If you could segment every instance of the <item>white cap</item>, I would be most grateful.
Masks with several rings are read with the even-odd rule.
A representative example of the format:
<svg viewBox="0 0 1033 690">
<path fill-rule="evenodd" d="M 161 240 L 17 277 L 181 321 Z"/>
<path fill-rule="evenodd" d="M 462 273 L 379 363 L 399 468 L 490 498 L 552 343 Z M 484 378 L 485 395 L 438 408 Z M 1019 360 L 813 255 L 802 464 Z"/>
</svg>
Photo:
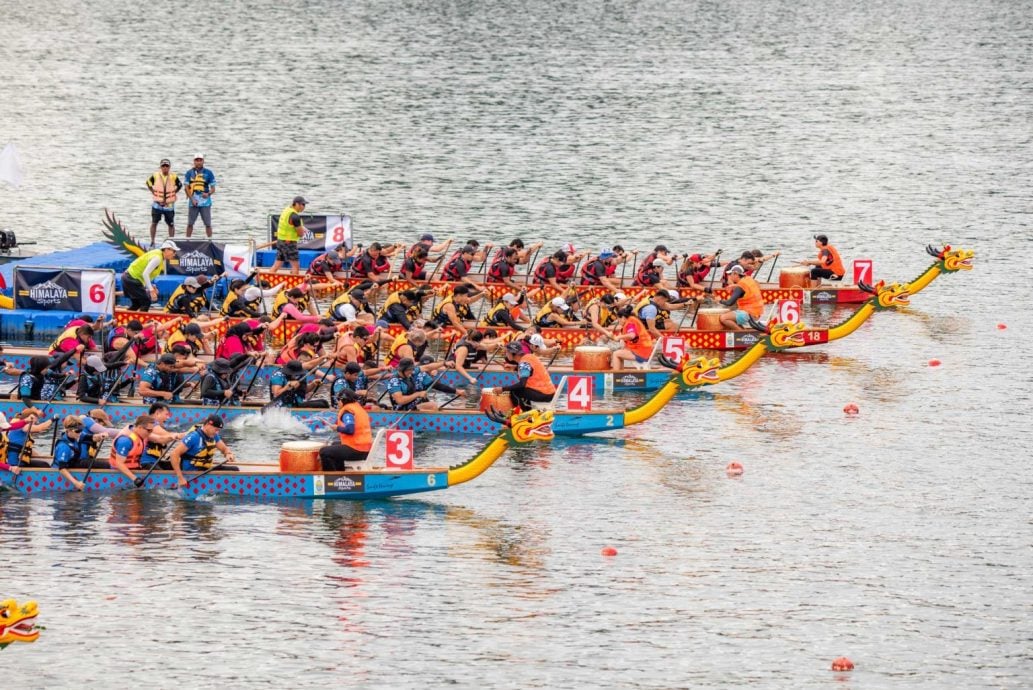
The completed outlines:
<svg viewBox="0 0 1033 690">
<path fill-rule="evenodd" d="M 560 308 L 564 310 L 569 310 L 570 307 L 562 297 L 556 297 L 552 299 L 551 303 L 553 307 Z"/>
<path fill-rule="evenodd" d="M 86 364 L 98 372 L 105 372 L 107 368 L 100 355 L 89 355 L 86 360 Z"/>
<path fill-rule="evenodd" d="M 196 278 L 192 276 L 190 276 L 183 281 L 183 285 L 195 288 L 200 288 L 200 284 Z"/>
<path fill-rule="evenodd" d="M 562 250 L 567 253 L 572 254 L 576 252 L 575 247 L 572 243 L 568 242 L 562 246 Z"/>
<path fill-rule="evenodd" d="M 531 345 L 535 347 L 544 349 L 546 346 L 543 336 L 539 334 L 533 334 L 529 337 L 528 341 Z"/>
<path fill-rule="evenodd" d="M 502 301 L 512 305 L 517 305 L 519 300 L 517 296 L 511 293 L 507 293 L 502 296 Z"/>
<path fill-rule="evenodd" d="M 205 157 L 203 153 L 195 153 L 193 157 L 194 160 L 199 159 L 204 159 Z"/>
<path fill-rule="evenodd" d="M 166 239 L 168 240 L 163 241 L 159 248 L 163 250 L 168 249 L 172 249 L 176 251 L 180 251 L 180 247 L 171 239 Z"/>
<path fill-rule="evenodd" d="M 244 292 L 244 299 L 247 301 L 253 301 L 262 298 L 262 291 L 260 288 L 253 286 L 247 288 Z"/>
<path fill-rule="evenodd" d="M 680 295 L 678 291 L 672 289 L 668 289 L 670 290 L 667 290 L 667 294 L 670 299 L 675 300 L 680 298 Z"/>
<path fill-rule="evenodd" d="M 613 294 L 616 300 L 620 301 L 628 299 L 626 295 L 622 292 L 619 291 Z"/>
</svg>

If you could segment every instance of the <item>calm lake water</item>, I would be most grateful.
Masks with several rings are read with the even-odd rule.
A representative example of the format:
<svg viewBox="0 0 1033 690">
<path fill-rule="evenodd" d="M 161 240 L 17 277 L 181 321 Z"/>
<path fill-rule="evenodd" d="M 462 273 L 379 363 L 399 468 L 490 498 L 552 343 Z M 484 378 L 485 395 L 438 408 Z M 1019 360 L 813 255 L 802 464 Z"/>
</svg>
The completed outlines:
<svg viewBox="0 0 1033 690">
<path fill-rule="evenodd" d="M 263 237 L 264 216 L 304 193 L 314 210 L 348 210 L 362 239 L 413 240 L 417 233 L 499 240 L 520 237 L 598 247 L 617 242 L 645 248 L 661 240 L 680 251 L 782 249 L 787 259 L 813 254 L 811 234 L 827 231 L 846 258 L 873 258 L 877 277 L 909 281 L 929 264 L 925 243 L 947 243 L 977 250 L 977 270 L 936 280 L 904 313 L 880 313 L 852 337 L 807 353 L 765 358 L 736 381 L 675 401 L 649 423 L 601 437 L 516 449 L 474 483 L 415 499 L 362 503 L 189 502 L 161 493 L 32 498 L 0 493 L 0 598 L 37 599 L 45 631 L 38 642 L 0 651 L 10 687 L 219 686 L 650 688 L 688 687 L 1016 688 L 1033 686 L 1029 424 L 1031 373 L 1024 349 L 1031 326 L 1025 258 L 1032 246 L 1033 2 L 780 2 L 222 3 L 198 11 L 113 0 L 93 3 L 0 1 L 0 143 L 16 142 L 28 172 L 20 191 L 0 184 L 0 223 L 43 250 L 99 240 L 102 208 L 111 208 L 139 235 L 150 222 L 144 180 L 166 156 L 182 171 L 200 150 L 220 182 L 212 214 L 218 238 Z M 282 440 L 303 435 L 286 420 L 229 431 L 239 455 L 272 461 Z M 417 462 L 448 465 L 477 451 L 480 438 L 421 437 Z M 832 673 L 828 664 L 844 654 L 858 665 L 851 674 Z M 723 469 L 733 459 L 745 464 L 744 477 L 730 480 Z"/>
</svg>

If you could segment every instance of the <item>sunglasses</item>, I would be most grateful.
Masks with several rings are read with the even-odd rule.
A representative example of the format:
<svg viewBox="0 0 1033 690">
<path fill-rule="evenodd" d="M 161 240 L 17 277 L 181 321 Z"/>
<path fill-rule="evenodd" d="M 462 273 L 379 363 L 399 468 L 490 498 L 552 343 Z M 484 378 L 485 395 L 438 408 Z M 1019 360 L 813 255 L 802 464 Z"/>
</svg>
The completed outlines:
<svg viewBox="0 0 1033 690">
<path fill-rule="evenodd" d="M 163 168 L 170 167 L 170 164 L 161 164 L 160 168 L 161 167 Z"/>
</svg>

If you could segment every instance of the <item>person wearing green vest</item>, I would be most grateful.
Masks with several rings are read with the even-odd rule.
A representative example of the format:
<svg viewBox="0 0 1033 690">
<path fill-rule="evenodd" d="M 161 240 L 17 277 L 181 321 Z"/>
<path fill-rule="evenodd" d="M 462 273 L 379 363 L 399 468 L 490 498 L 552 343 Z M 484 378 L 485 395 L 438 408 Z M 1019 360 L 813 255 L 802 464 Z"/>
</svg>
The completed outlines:
<svg viewBox="0 0 1033 690">
<path fill-rule="evenodd" d="M 148 311 L 153 301 L 158 299 L 158 291 L 151 281 L 166 270 L 166 262 L 174 258 L 179 250 L 178 245 L 170 239 L 163 242 L 158 249 L 151 250 L 136 258 L 122 275 L 122 286 L 124 295 L 130 299 L 130 311 Z"/>
<path fill-rule="evenodd" d="M 291 274 L 298 274 L 300 269 L 298 248 L 299 232 L 305 230 L 300 214 L 304 211 L 307 204 L 306 200 L 301 196 L 296 196 L 291 205 L 285 208 L 280 215 L 277 229 L 276 246 L 276 257 L 270 271 L 276 273 L 284 262 L 289 262 L 291 266 Z"/>
</svg>

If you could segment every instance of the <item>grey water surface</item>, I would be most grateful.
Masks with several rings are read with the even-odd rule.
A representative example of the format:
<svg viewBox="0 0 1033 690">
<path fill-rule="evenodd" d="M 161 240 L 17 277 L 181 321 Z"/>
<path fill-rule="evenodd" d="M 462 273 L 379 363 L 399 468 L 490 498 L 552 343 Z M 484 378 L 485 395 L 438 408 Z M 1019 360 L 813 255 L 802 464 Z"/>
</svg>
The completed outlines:
<svg viewBox="0 0 1033 690">
<path fill-rule="evenodd" d="M 463 240 L 545 239 L 548 247 L 667 244 L 682 251 L 782 249 L 784 261 L 813 254 L 811 234 L 826 231 L 846 258 L 871 258 L 878 278 L 909 281 L 928 267 L 927 242 L 975 249 L 976 270 L 939 278 L 902 313 L 878 313 L 852 337 L 805 352 L 764 358 L 739 379 L 675 401 L 649 422 L 601 437 L 516 448 L 476 482 L 421 497 L 370 503 L 188 501 L 162 493 L 33 497 L 0 493 L 0 597 L 40 602 L 40 641 L 0 650 L 5 687 L 345 687 L 668 688 L 679 687 L 1020 688 L 1033 686 L 1029 337 L 1033 100 L 1033 3 L 970 0 L 686 2 L 227 2 L 204 5 L 0 0 L 0 143 L 15 142 L 28 172 L 20 190 L 0 184 L 0 223 L 44 251 L 99 240 L 102 208 L 112 209 L 140 236 L 150 221 L 144 180 L 165 156 L 182 172 L 199 150 L 219 179 L 213 214 L 217 238 L 263 237 L 264 216 L 304 193 L 314 210 L 349 211 L 363 240 L 411 241 L 420 231 Z M 238 455 L 272 463 L 283 440 L 304 436 L 289 420 L 265 421 L 228 432 Z M 449 464 L 474 454 L 484 439 L 419 437 L 418 463 Z M 857 663 L 849 675 L 828 670 L 841 654 Z M 732 459 L 746 466 L 741 479 L 724 474 Z M 830 316 L 808 307 L 804 320 Z"/>
</svg>

